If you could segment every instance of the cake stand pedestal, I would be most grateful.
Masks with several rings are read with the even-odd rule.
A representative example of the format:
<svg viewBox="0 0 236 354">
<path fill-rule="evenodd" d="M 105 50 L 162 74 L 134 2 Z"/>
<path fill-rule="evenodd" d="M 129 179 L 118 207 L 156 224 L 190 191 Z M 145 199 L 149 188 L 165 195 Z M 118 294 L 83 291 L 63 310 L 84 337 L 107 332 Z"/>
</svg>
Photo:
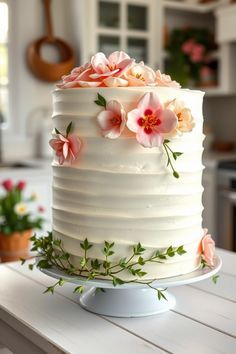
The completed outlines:
<svg viewBox="0 0 236 354">
<path fill-rule="evenodd" d="M 175 306 L 176 300 L 174 296 L 167 291 L 163 292 L 167 300 L 164 299 L 158 300 L 156 291 L 143 284 L 130 283 L 114 287 L 110 280 L 88 280 L 74 276 L 69 276 L 55 268 L 50 269 L 41 269 L 41 271 L 50 276 L 57 279 L 62 278 L 71 283 L 78 285 L 83 285 L 87 287 L 79 299 L 79 304 L 88 311 L 101 315 L 117 317 L 139 317 L 157 314 L 170 310 Z M 222 263 L 220 258 L 216 255 L 214 262 L 214 266 L 210 268 L 206 267 L 202 269 L 198 269 L 188 274 L 154 281 L 151 285 L 156 288 L 161 290 L 167 288 L 194 283 L 208 278 L 213 276 L 220 270 Z M 105 292 L 99 291 L 101 288 L 105 290 Z"/>
</svg>

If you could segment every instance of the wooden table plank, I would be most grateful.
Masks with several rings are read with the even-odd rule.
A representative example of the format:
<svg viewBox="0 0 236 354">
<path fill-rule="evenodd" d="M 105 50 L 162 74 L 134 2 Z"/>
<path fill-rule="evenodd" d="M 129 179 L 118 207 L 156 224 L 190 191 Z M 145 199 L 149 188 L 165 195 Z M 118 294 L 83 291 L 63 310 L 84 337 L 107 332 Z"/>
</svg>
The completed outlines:
<svg viewBox="0 0 236 354">
<path fill-rule="evenodd" d="M 52 344 L 57 348 L 62 349 L 62 352 L 76 353 L 91 353 L 116 354 L 125 353 L 130 354 L 130 348 L 137 354 L 164 353 L 162 350 L 142 339 L 127 332 L 120 328 L 97 316 L 87 312 L 71 301 L 60 295 L 49 296 L 42 294 L 43 287 L 22 275 L 12 270 L 8 267 L 0 266 L 0 306 L 5 315 L 4 321 L 6 321 L 7 313 L 9 313 L 9 317 L 15 320 L 18 331 L 29 329 L 33 330 L 35 336 L 27 337 L 35 342 L 37 338 L 41 340 L 41 348 L 48 352 L 48 343 Z M 38 341 L 34 344 L 39 345 Z"/>
<path fill-rule="evenodd" d="M 109 321 L 129 331 L 145 338 L 151 342 L 164 348 L 169 351 L 177 354 L 188 353 L 188 354 L 203 353 L 235 353 L 235 339 L 231 337 L 200 323 L 198 317 L 195 313 L 193 319 L 187 318 L 184 310 L 182 309 L 183 314 L 170 311 L 171 312 L 160 315 L 137 319 L 131 319 L 105 318 Z M 48 287 L 54 280 L 46 276 L 37 270 L 32 272 L 25 268 L 20 268 L 19 264 L 12 264 L 10 267 L 22 272 L 28 277 L 32 278 L 36 277 L 38 281 Z M 66 287 L 58 288 L 59 292 L 73 301 L 77 301 L 77 299 L 72 292 L 73 286 L 68 283 Z M 190 297 L 185 297 L 185 301 L 189 302 L 193 300 L 192 293 Z M 195 290 L 194 300 L 199 296 L 200 290 Z M 191 316 L 192 309 L 189 309 L 188 315 Z M 191 305 L 196 308 L 196 302 Z M 189 287 L 180 287 L 186 289 L 187 292 Z M 177 305 L 178 312 L 181 310 Z M 209 301 L 213 301 L 211 297 Z"/>
</svg>

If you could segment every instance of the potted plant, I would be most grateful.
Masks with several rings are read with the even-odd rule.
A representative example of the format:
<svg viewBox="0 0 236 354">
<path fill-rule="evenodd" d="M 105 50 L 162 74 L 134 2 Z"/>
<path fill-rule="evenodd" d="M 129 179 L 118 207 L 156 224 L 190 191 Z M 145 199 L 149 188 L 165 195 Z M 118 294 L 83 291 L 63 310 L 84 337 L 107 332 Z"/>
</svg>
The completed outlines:
<svg viewBox="0 0 236 354">
<path fill-rule="evenodd" d="M 24 193 L 26 182 L 24 181 L 20 181 L 15 185 L 11 179 L 7 179 L 2 182 L 2 193 L 0 195 L 0 262 L 14 261 L 24 257 L 24 258 L 28 256 L 29 244 L 29 239 L 32 235 L 32 229 L 41 229 L 44 220 L 40 215 L 44 210 L 44 208 L 40 206 L 34 207 L 35 194 L 28 198 L 24 197 Z"/>
<path fill-rule="evenodd" d="M 169 74 L 183 86 L 187 87 L 192 86 L 215 86 L 216 84 L 217 61 L 212 56 L 213 51 L 216 49 L 216 44 L 210 31 L 204 28 L 185 27 L 183 28 L 174 29 L 170 34 L 166 49 L 169 54 L 169 63 L 167 63 L 167 70 Z"/>
</svg>

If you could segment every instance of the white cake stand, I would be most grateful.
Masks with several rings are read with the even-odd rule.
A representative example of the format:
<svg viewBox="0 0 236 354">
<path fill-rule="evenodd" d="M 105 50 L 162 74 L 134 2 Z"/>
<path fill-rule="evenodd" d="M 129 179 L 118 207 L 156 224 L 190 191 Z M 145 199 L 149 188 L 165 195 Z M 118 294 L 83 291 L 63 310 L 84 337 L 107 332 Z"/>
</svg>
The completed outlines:
<svg viewBox="0 0 236 354">
<path fill-rule="evenodd" d="M 79 304 L 86 310 L 97 314 L 116 317 L 139 317 L 157 314 L 170 310 L 175 306 L 176 300 L 174 296 L 167 291 L 164 292 L 167 301 L 164 299 L 158 300 L 156 292 L 144 284 L 140 284 L 130 283 L 114 287 L 110 280 L 88 280 L 74 276 L 69 276 L 54 267 L 50 269 L 41 269 L 42 272 L 54 278 L 58 279 L 62 278 L 71 283 L 86 286 L 86 289 L 79 299 Z M 220 270 L 222 263 L 220 257 L 216 256 L 214 262 L 214 266 L 210 268 L 206 267 L 202 269 L 198 269 L 188 274 L 158 280 L 153 282 L 152 286 L 159 289 L 163 289 L 183 285 L 194 283 L 208 278 L 213 276 Z M 106 292 L 97 291 L 99 288 L 103 288 Z"/>
</svg>

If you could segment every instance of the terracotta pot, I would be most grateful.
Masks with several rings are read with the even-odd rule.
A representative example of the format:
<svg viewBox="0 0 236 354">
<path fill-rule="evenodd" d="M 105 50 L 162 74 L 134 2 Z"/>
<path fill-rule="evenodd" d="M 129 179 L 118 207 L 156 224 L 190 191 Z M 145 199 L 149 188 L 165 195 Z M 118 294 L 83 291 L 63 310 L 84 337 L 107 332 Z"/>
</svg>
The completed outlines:
<svg viewBox="0 0 236 354">
<path fill-rule="evenodd" d="M 21 258 L 25 258 L 29 257 L 29 239 L 32 235 L 32 230 L 26 230 L 22 232 L 15 232 L 9 235 L 6 235 L 0 232 L 0 262 L 7 262 L 16 261 L 20 259 Z"/>
</svg>

